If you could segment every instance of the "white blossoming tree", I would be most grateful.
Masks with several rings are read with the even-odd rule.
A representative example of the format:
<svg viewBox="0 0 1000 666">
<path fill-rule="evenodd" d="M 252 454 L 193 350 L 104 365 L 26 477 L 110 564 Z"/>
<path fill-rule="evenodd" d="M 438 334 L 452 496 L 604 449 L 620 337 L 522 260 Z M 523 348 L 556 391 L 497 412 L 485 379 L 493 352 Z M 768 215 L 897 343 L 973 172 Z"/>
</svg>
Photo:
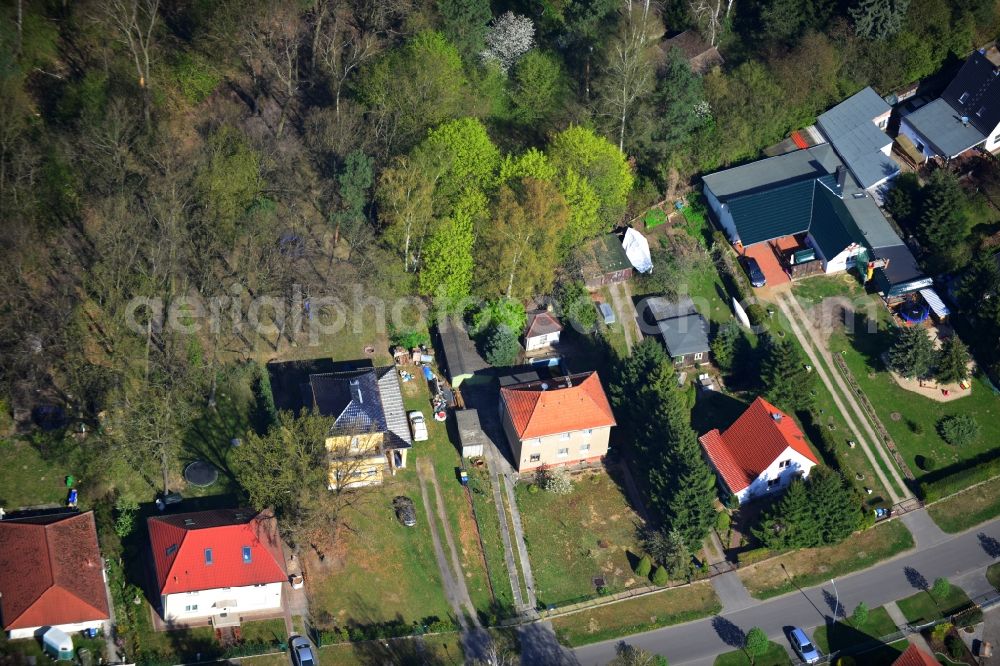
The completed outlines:
<svg viewBox="0 0 1000 666">
<path fill-rule="evenodd" d="M 486 64 L 495 63 L 505 74 L 517 63 L 519 59 L 533 47 L 535 30 L 532 19 L 509 11 L 497 18 L 492 22 L 486 37 L 487 48 L 482 52 L 481 57 Z"/>
</svg>

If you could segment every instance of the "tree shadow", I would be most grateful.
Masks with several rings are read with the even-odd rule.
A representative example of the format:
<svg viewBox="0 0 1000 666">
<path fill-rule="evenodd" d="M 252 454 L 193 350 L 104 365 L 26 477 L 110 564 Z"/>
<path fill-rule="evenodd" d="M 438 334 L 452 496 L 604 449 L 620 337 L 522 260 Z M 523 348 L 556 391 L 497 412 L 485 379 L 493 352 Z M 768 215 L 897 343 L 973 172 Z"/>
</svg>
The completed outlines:
<svg viewBox="0 0 1000 666">
<path fill-rule="evenodd" d="M 718 615 L 713 617 L 711 623 L 713 628 L 720 639 L 727 645 L 736 649 L 743 649 L 746 643 L 746 633 L 734 623 L 723 617 Z"/>
<path fill-rule="evenodd" d="M 908 566 L 904 568 L 904 574 L 909 584 L 915 589 L 926 592 L 929 590 L 929 584 L 925 576 L 913 567 Z"/>
<path fill-rule="evenodd" d="M 698 394 L 691 416 L 691 425 L 699 435 L 714 429 L 725 430 L 746 410 L 747 403 L 738 398 L 719 391 L 703 391 Z"/>
<path fill-rule="evenodd" d="M 836 595 L 829 591 L 824 589 L 823 592 L 823 597 L 825 602 L 830 609 L 833 616 L 833 618 L 841 618 L 846 617 L 846 613 L 842 603 L 841 605 Z"/>
<path fill-rule="evenodd" d="M 996 558 L 1000 557 L 1000 540 L 990 536 L 982 532 L 977 535 L 980 545 L 988 556 L 992 558 Z"/>
<path fill-rule="evenodd" d="M 521 648 L 521 664 L 542 664 L 554 666 L 570 666 L 580 664 L 572 652 L 564 648 L 559 642 L 549 623 L 545 622 L 536 622 L 521 626 L 518 630 Z"/>
<path fill-rule="evenodd" d="M 359 642 L 353 644 L 354 657 L 359 664 L 374 666 L 382 666 L 387 663 L 402 666 L 434 666 L 459 665 L 464 663 L 462 649 L 456 636 L 454 642 L 446 641 L 439 644 L 444 652 L 444 657 L 432 651 L 421 637 L 384 639 Z"/>
</svg>

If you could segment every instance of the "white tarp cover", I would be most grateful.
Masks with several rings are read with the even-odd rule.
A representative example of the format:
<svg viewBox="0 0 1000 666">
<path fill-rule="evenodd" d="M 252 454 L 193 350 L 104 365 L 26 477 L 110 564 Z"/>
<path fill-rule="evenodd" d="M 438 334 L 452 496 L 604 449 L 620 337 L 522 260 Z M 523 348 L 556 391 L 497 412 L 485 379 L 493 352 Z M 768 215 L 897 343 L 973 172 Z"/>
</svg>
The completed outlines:
<svg viewBox="0 0 1000 666">
<path fill-rule="evenodd" d="M 950 315 L 950 311 L 933 289 L 926 288 L 919 291 L 921 295 L 937 317 L 942 318 Z"/>
<path fill-rule="evenodd" d="M 641 273 L 647 273 L 651 271 L 653 267 L 648 243 L 645 237 L 633 228 L 629 227 L 626 231 L 622 244 L 624 250 L 633 267 Z"/>
</svg>

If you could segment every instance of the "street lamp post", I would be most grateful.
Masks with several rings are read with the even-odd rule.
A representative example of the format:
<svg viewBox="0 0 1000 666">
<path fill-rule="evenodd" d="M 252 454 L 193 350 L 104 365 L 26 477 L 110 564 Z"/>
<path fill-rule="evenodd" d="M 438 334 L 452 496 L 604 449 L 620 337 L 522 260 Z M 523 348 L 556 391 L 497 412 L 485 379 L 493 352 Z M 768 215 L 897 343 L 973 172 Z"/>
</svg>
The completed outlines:
<svg viewBox="0 0 1000 666">
<path fill-rule="evenodd" d="M 835 594 L 834 620 L 836 622 L 839 612 L 839 592 L 838 592 L 835 584 L 835 580 L 831 577 L 830 581 L 833 587 Z"/>
</svg>

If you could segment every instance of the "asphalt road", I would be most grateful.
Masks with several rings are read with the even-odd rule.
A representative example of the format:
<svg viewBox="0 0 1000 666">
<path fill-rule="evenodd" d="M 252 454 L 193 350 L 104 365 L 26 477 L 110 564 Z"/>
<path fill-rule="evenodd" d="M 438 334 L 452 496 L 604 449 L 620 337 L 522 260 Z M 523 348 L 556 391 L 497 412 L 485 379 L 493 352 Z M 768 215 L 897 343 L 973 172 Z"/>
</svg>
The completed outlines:
<svg viewBox="0 0 1000 666">
<path fill-rule="evenodd" d="M 987 553 L 979 535 L 1000 539 L 1000 518 L 935 544 L 917 548 L 880 565 L 836 580 L 836 594 L 831 584 L 805 589 L 715 617 L 578 648 L 573 652 L 581 665 L 607 664 L 614 656 L 615 645 L 621 641 L 666 656 L 671 665 L 711 663 L 717 654 L 731 650 L 742 634 L 755 626 L 761 627 L 773 640 L 787 645 L 785 629 L 793 624 L 806 628 L 808 633 L 832 619 L 837 592 L 842 614 L 849 614 L 861 600 L 871 608 L 915 594 L 914 579 L 920 576 L 930 585 L 936 577 L 945 577 L 953 581 L 961 580 L 970 594 L 982 593 L 984 586 L 976 585 L 974 590 L 969 589 L 969 581 L 978 582 L 977 572 L 998 560 Z"/>
</svg>

